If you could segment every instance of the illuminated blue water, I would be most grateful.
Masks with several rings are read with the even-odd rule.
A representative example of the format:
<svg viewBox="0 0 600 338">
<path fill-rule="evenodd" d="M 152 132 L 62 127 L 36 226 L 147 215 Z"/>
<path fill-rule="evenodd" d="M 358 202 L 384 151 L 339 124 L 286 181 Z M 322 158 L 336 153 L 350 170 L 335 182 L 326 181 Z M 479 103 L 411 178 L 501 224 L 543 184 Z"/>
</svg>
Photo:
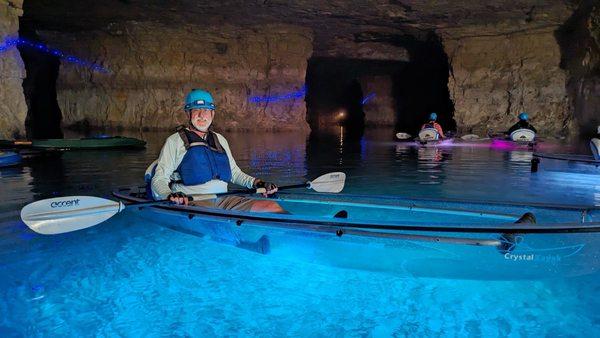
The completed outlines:
<svg viewBox="0 0 600 338">
<path fill-rule="evenodd" d="M 82 335 L 121 336 L 203 336 L 224 335 L 247 336 L 315 335 L 326 336 L 578 336 L 598 331 L 600 324 L 599 306 L 600 276 L 596 274 L 573 278 L 511 282 L 453 280 L 426 278 L 401 278 L 391 275 L 282 260 L 215 243 L 187 234 L 121 217 L 89 229 L 59 236 L 46 237 L 33 234 L 18 219 L 19 208 L 33 200 L 58 195 L 107 195 L 115 187 L 139 183 L 146 165 L 158 154 L 164 134 L 145 134 L 150 146 L 144 151 L 116 152 L 79 152 L 27 157 L 23 167 L 0 170 L 0 304 L 0 336 L 78 336 Z M 345 192 L 354 193 L 556 202 L 579 204 L 600 204 L 600 187 L 595 173 L 567 173 L 559 171 L 542 171 L 534 176 L 529 173 L 530 152 L 501 152 L 487 147 L 453 147 L 437 149 L 419 149 L 402 146 L 389 140 L 392 131 L 371 131 L 359 142 L 338 135 L 311 137 L 301 134 L 227 134 L 239 166 L 251 173 L 286 184 L 333 170 L 344 170 L 349 176 Z"/>
</svg>

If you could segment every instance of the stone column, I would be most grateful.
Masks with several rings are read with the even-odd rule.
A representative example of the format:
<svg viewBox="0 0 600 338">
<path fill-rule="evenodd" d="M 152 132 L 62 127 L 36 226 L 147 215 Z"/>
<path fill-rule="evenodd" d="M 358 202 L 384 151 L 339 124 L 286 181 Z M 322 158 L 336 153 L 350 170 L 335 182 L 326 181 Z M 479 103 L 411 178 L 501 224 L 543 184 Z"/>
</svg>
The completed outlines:
<svg viewBox="0 0 600 338">
<path fill-rule="evenodd" d="M 450 95 L 455 107 L 455 119 L 459 132 L 484 134 L 489 127 L 497 132 L 506 130 L 517 121 L 517 116 L 520 111 L 528 112 L 532 123 L 541 133 L 554 135 L 568 131 L 572 115 L 565 86 L 567 78 L 566 71 L 560 68 L 561 51 L 554 35 L 554 27 L 529 31 L 491 35 L 469 35 L 458 33 L 444 34 L 443 45 L 449 59 L 451 68 L 448 84 Z"/>
<path fill-rule="evenodd" d="M 24 124 L 27 112 L 27 108 L 22 86 L 22 80 L 26 77 L 25 68 L 16 45 L 16 40 L 18 36 L 19 23 L 18 18 L 23 15 L 22 4 L 22 0 L 0 0 L 0 138 L 11 138 L 24 135 Z"/>
</svg>

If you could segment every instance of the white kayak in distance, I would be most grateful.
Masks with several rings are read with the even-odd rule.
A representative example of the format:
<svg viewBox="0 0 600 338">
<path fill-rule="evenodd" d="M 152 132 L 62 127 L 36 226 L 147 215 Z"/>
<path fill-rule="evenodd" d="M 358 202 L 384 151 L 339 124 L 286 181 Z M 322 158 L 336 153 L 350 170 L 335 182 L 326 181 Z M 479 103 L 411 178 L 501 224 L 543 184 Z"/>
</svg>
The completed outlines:
<svg viewBox="0 0 600 338">
<path fill-rule="evenodd" d="M 536 137 L 536 133 L 530 129 L 526 129 L 522 128 L 523 129 L 518 129 L 512 132 L 509 137 L 513 142 L 522 143 L 530 143 L 535 141 Z"/>
<path fill-rule="evenodd" d="M 428 142 L 437 141 L 441 139 L 441 138 L 438 132 L 435 128 L 423 128 L 419 133 L 417 138 L 415 139 L 419 142 Z"/>
<path fill-rule="evenodd" d="M 435 128 L 425 128 L 420 131 L 418 135 L 415 139 L 417 145 L 425 147 L 432 146 L 440 146 L 449 145 L 453 144 L 454 139 L 450 138 L 442 138 L 438 132 Z"/>
<path fill-rule="evenodd" d="M 454 140 L 453 138 L 447 138 L 443 139 L 439 138 L 439 135 L 436 130 L 432 128 L 427 128 L 434 131 L 438 135 L 433 137 L 431 131 L 427 131 L 421 135 L 422 130 L 417 137 L 413 139 L 412 135 L 407 133 L 401 132 L 395 134 L 397 140 L 401 142 L 406 142 L 407 145 L 412 146 L 428 147 L 431 146 L 440 146 L 449 145 L 453 144 Z"/>
<path fill-rule="evenodd" d="M 337 267 L 385 272 L 401 276 L 504 280 L 549 278 L 584 275 L 600 270 L 600 248 L 597 244 L 600 237 L 599 211 L 596 207 L 532 204 L 415 199 L 378 196 L 293 193 L 282 192 L 275 199 L 289 214 L 256 213 L 195 206 L 183 206 L 164 203 L 129 207 L 122 213 L 129 221 L 168 227 L 175 230 L 279 259 L 328 265 Z M 147 202 L 144 189 L 123 188 L 112 195 L 127 203 Z M 519 219 L 530 220 L 516 224 Z"/>
<path fill-rule="evenodd" d="M 537 140 L 536 133 L 531 130 L 527 129 L 517 129 L 511 133 L 508 137 L 494 137 L 491 144 L 492 148 L 504 150 L 521 149 L 534 149 L 537 145 Z"/>
</svg>

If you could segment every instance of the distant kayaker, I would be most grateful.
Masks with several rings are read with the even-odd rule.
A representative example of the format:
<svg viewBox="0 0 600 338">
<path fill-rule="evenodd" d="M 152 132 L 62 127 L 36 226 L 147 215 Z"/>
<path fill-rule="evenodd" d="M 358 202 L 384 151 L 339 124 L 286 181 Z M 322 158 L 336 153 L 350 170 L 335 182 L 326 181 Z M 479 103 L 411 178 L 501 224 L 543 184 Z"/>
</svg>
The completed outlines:
<svg viewBox="0 0 600 338">
<path fill-rule="evenodd" d="M 529 123 L 528 117 L 528 113 L 523 112 L 518 115 L 519 121 L 512 126 L 508 131 L 507 134 L 511 134 L 515 131 L 519 129 L 527 129 L 532 131 L 537 134 L 537 130 Z"/>
<path fill-rule="evenodd" d="M 188 195 L 208 195 L 226 192 L 228 182 L 243 186 L 247 188 L 266 188 L 266 196 L 278 191 L 277 185 L 248 175 L 238 167 L 232 155 L 227 141 L 222 135 L 215 132 L 210 128 L 215 114 L 215 105 L 212 95 L 207 91 L 200 89 L 194 89 L 186 96 L 184 110 L 188 114 L 189 122 L 187 126 L 178 128 L 176 133 L 168 137 L 161 151 L 151 181 L 151 188 L 154 199 L 168 199 L 178 204 L 186 205 L 191 204 L 231 210 L 283 213 L 285 212 L 278 203 L 272 201 L 255 199 L 247 197 L 235 196 L 214 197 L 190 202 Z"/>
<path fill-rule="evenodd" d="M 445 136 L 443 132 L 443 130 L 440 124 L 436 122 L 437 118 L 437 113 L 433 112 L 429 115 L 429 119 L 427 123 L 423 124 L 421 130 L 428 128 L 432 128 L 436 130 L 441 138 L 445 138 Z"/>
</svg>

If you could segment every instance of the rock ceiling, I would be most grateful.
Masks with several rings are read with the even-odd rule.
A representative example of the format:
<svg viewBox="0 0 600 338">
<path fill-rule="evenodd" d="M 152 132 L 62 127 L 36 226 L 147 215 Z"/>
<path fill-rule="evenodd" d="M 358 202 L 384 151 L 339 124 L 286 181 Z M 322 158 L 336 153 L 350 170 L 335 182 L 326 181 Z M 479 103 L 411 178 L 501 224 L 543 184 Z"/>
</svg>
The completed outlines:
<svg viewBox="0 0 600 338">
<path fill-rule="evenodd" d="M 309 27 L 315 32 L 315 52 L 327 47 L 326 41 L 348 37 L 357 42 L 376 41 L 381 42 L 402 40 L 405 36 L 422 39 L 433 30 L 454 37 L 489 34 L 493 35 L 561 25 L 573 12 L 576 2 L 555 0 L 444 0 L 438 1 L 406 0 L 328 1 L 306 0 L 287 1 L 281 0 L 245 1 L 149 0 L 82 0 L 78 1 L 64 0 L 27 0 L 24 4 L 24 24 L 43 30 L 76 31 L 108 28 L 126 21 L 155 21 L 175 26 L 189 24 L 216 26 L 224 24 L 249 25 L 272 23 L 286 23 Z"/>
</svg>

